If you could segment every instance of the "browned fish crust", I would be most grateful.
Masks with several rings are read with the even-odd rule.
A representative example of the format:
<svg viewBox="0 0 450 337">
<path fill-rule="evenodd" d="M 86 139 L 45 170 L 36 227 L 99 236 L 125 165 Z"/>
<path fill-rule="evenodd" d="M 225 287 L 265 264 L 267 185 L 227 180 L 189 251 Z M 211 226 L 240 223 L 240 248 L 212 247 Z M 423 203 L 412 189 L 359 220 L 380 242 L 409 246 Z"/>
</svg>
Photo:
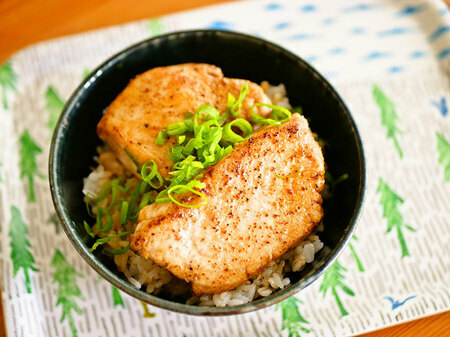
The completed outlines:
<svg viewBox="0 0 450 337">
<path fill-rule="evenodd" d="M 221 69 L 213 65 L 205 64 L 188 63 L 179 65 L 155 68 L 136 76 L 111 104 L 97 126 L 97 132 L 99 136 L 114 152 L 118 158 L 129 171 L 136 174 L 136 166 L 125 152 L 125 148 L 141 165 L 151 159 L 155 160 L 163 176 L 167 177 L 171 166 L 167 151 L 174 143 L 169 141 L 163 146 L 156 145 L 155 141 L 159 131 L 166 128 L 169 124 L 183 120 L 185 112 L 194 112 L 201 104 L 207 104 L 215 107 L 221 112 L 225 111 L 229 92 L 238 98 L 240 89 L 243 83 L 249 83 L 249 93 L 243 103 L 242 118 L 250 118 L 250 108 L 254 102 L 271 103 L 260 86 L 252 82 L 239 79 L 232 79 L 224 77 Z M 259 114 L 264 115 L 270 111 L 265 108 L 259 107 Z"/>
<path fill-rule="evenodd" d="M 321 220 L 323 215 L 321 191 L 324 184 L 324 160 L 320 147 L 315 140 L 304 117 L 294 113 L 290 121 L 280 126 L 260 131 L 244 142 L 220 162 L 206 170 L 202 182 L 207 185 L 202 192 L 208 196 L 208 205 L 197 208 L 185 208 L 172 203 L 149 205 L 140 212 L 137 229 L 131 237 L 131 248 L 144 257 L 152 259 L 178 277 L 190 283 L 196 295 L 218 293 L 232 289 L 261 272 L 269 262 L 279 257 L 309 234 Z M 187 193 L 182 198 L 183 203 L 194 205 L 202 201 L 199 196 Z"/>
</svg>

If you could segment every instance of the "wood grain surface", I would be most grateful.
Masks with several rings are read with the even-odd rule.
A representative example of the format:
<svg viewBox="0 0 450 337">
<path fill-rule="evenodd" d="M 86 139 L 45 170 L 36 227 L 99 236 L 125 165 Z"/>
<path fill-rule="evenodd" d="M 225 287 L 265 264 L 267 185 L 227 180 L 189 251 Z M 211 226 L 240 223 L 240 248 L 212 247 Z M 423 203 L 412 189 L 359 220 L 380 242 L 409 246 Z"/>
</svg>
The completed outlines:
<svg viewBox="0 0 450 337">
<path fill-rule="evenodd" d="M 15 52 L 28 45 L 44 40 L 94 29 L 162 15 L 184 10 L 225 2 L 229 0 L 126 0 L 0 0 L 0 64 Z M 450 312 L 446 312 L 363 335 L 367 337 L 427 337 L 450 336 Z M 0 299 L 0 337 L 6 336 L 2 303 Z M 445 0 L 449 6 L 450 0 Z"/>
</svg>

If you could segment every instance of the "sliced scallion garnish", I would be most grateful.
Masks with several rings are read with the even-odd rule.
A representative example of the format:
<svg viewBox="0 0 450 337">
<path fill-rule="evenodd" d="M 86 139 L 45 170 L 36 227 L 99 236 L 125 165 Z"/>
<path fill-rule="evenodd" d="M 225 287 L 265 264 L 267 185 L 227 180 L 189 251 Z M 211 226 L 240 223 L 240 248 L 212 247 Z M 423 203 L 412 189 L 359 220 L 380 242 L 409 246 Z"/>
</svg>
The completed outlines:
<svg viewBox="0 0 450 337">
<path fill-rule="evenodd" d="M 250 123 L 246 120 L 241 118 L 242 119 L 237 119 L 230 122 L 223 126 L 223 138 L 227 141 L 231 143 L 238 143 L 243 141 L 247 139 L 252 134 L 253 130 L 253 129 Z M 238 128 L 243 132 L 243 136 L 241 136 L 235 133 L 232 129 L 232 127 L 234 127 Z"/>
<path fill-rule="evenodd" d="M 122 237 L 128 235 L 132 234 L 132 232 L 130 231 L 120 233 L 111 235 L 103 238 L 97 239 L 93 245 L 90 249 L 91 252 L 95 250 L 98 246 L 102 245 L 112 240 L 113 239 Z"/>
<path fill-rule="evenodd" d="M 164 182 L 162 177 L 158 170 L 158 166 L 154 160 L 148 160 L 142 167 L 140 172 L 142 180 L 148 184 L 155 189 L 158 189 L 162 187 Z M 149 166 L 152 165 L 151 167 Z M 149 171 L 150 168 L 150 173 Z"/>
<path fill-rule="evenodd" d="M 287 109 L 283 107 L 264 103 L 256 103 L 251 107 L 252 112 L 251 121 L 255 123 L 267 125 L 277 126 L 289 120 L 291 116 L 291 112 Z M 259 106 L 263 106 L 272 109 L 271 116 L 273 118 L 265 118 L 259 115 L 255 112 L 253 108 Z"/>
<path fill-rule="evenodd" d="M 165 141 L 167 140 L 168 136 L 167 132 L 164 130 L 160 130 L 155 141 L 155 144 L 160 145 L 164 145 Z"/>
<path fill-rule="evenodd" d="M 208 202 L 208 200 L 206 196 L 202 193 L 198 191 L 193 188 L 189 187 L 186 185 L 176 185 L 168 189 L 167 194 L 168 198 L 176 204 L 183 207 L 190 208 L 197 208 L 203 206 L 205 206 Z M 184 192 L 177 192 L 180 193 L 186 192 L 188 191 L 201 197 L 204 199 L 204 202 L 196 205 L 184 204 L 177 200 L 176 201 L 175 197 L 171 194 L 178 190 L 182 190 Z"/>
<path fill-rule="evenodd" d="M 248 83 L 244 83 L 241 87 L 239 96 L 237 100 L 232 105 L 230 109 L 231 114 L 233 117 L 237 117 L 240 115 L 242 103 L 249 91 Z M 229 103 L 230 105 L 230 94 L 228 97 L 228 102 L 227 107 Z"/>
<path fill-rule="evenodd" d="M 107 233 L 112 230 L 113 224 L 113 219 L 108 209 L 103 208 L 99 207 L 97 211 L 97 215 L 96 219 L 97 229 L 105 233 Z M 107 220 L 106 224 L 103 224 L 103 215 L 107 215 Z"/>
<path fill-rule="evenodd" d="M 83 221 L 84 225 L 84 228 L 86 232 L 90 237 L 95 238 L 95 234 L 93 233 L 89 224 L 85 221 Z"/>
<path fill-rule="evenodd" d="M 126 253 L 130 248 L 130 244 L 128 243 L 129 244 L 125 247 L 121 249 L 103 249 L 103 252 L 110 255 L 120 255 Z"/>
<path fill-rule="evenodd" d="M 127 201 L 123 201 L 121 207 L 121 209 L 119 219 L 119 223 L 123 225 L 124 223 L 125 225 L 127 221 L 128 207 L 129 205 Z"/>
</svg>

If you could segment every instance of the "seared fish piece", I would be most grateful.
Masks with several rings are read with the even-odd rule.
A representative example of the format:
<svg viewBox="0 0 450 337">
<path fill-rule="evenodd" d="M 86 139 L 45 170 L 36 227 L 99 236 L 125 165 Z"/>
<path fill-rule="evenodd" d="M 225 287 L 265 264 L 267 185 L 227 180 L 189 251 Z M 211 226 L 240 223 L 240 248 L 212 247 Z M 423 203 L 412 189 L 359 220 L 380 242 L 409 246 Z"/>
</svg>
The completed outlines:
<svg viewBox="0 0 450 337">
<path fill-rule="evenodd" d="M 280 126 L 261 130 L 238 146 L 232 153 L 204 171 L 202 181 L 206 186 L 202 191 L 208 198 L 208 204 L 198 208 L 181 207 L 174 203 L 153 204 L 141 209 L 136 230 L 131 237 L 131 248 L 143 257 L 151 259 L 178 277 L 190 283 L 196 295 L 220 293 L 234 288 L 262 271 L 269 262 L 276 259 L 310 233 L 321 220 L 323 215 L 321 191 L 324 184 L 324 161 L 320 146 L 315 140 L 304 117 L 294 114 L 290 120 Z M 201 197 L 188 192 L 178 198 L 184 204 L 197 205 L 204 201 Z"/>
<path fill-rule="evenodd" d="M 126 149 L 141 165 L 150 159 L 154 159 L 158 166 L 163 177 L 167 177 L 171 167 L 167 151 L 174 143 L 168 142 L 163 146 L 156 145 L 155 141 L 159 131 L 174 122 L 183 121 L 185 112 L 195 112 L 198 107 L 203 104 L 208 104 L 223 112 L 226 108 L 228 93 L 232 94 L 237 98 L 243 83 L 249 83 L 249 93 L 243 103 L 240 117 L 249 119 L 251 115 L 250 107 L 256 102 L 272 103 L 260 86 L 249 81 L 224 77 L 221 69 L 213 65 L 189 63 L 180 65 L 154 68 L 135 77 L 111 104 L 102 118 L 97 127 L 98 136 L 112 149 L 118 158 L 130 172 L 136 173 L 136 166 L 124 150 Z M 258 113 L 262 115 L 268 115 L 269 109 L 259 107 Z"/>
</svg>

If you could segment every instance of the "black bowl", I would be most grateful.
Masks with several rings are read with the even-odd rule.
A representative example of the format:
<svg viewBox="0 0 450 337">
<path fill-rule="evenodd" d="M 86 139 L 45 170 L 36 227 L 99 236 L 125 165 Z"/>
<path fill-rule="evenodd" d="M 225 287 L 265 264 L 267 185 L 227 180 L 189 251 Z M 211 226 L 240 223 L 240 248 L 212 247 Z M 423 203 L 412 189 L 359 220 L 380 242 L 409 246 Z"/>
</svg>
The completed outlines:
<svg viewBox="0 0 450 337">
<path fill-rule="evenodd" d="M 362 144 L 354 122 L 345 104 L 329 83 L 315 70 L 302 59 L 279 46 L 258 38 L 233 32 L 212 30 L 198 30 L 170 33 L 138 43 L 112 57 L 95 70 L 78 88 L 67 103 L 56 128 L 51 145 L 49 165 L 50 186 L 55 207 L 64 229 L 70 240 L 82 257 L 101 275 L 120 289 L 140 300 L 165 309 L 196 315 L 220 315 L 246 312 L 267 306 L 282 300 L 303 289 L 320 276 L 328 266 L 332 264 L 343 249 L 353 233 L 362 203 L 365 186 L 365 168 Z M 301 272 L 290 275 L 292 283 L 287 287 L 269 296 L 241 306 L 220 308 L 213 308 L 188 305 L 149 294 L 132 286 L 120 274 L 110 259 L 97 252 L 89 252 L 83 220 L 88 218 L 83 201 L 82 182 L 95 164 L 93 158 L 100 141 L 96 134 L 96 126 L 104 110 L 136 75 L 154 67 L 177 64 L 187 62 L 205 62 L 221 67 L 225 76 L 247 79 L 258 83 L 266 79 L 272 84 L 284 83 L 292 106 L 302 106 L 305 117 L 309 120 L 311 129 L 329 144 L 325 152 L 325 159 L 329 172 L 335 177 L 347 173 L 350 177 L 336 188 L 332 198 L 325 202 L 324 232 L 319 236 L 329 249 L 322 249 L 316 256 L 316 262 L 309 265 Z"/>
</svg>

